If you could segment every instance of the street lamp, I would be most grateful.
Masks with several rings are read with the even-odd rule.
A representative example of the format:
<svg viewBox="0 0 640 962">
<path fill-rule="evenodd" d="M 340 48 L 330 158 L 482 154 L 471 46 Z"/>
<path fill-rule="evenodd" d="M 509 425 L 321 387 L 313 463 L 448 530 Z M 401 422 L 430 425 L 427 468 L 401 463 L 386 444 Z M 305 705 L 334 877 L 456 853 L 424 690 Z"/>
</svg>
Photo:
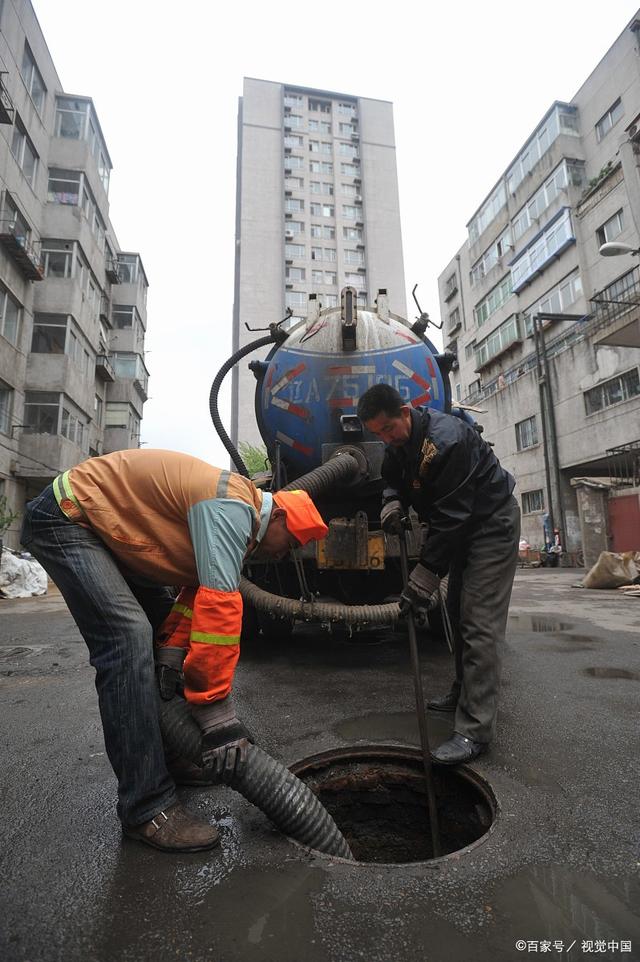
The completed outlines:
<svg viewBox="0 0 640 962">
<path fill-rule="evenodd" d="M 608 242 L 600 246 L 599 251 L 600 255 L 609 257 L 610 256 L 619 256 L 625 254 L 629 254 L 637 256 L 640 255 L 640 249 L 634 248 L 630 245 L 624 243 Z"/>
</svg>

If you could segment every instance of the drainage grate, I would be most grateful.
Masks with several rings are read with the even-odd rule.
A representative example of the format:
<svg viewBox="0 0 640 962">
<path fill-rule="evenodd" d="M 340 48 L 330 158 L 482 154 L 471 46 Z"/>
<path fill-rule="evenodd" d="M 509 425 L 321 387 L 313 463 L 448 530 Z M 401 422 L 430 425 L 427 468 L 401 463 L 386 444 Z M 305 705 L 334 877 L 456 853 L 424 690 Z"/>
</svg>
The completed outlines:
<svg viewBox="0 0 640 962">
<path fill-rule="evenodd" d="M 389 746 L 374 746 L 365 748 L 343 749 L 323 753 L 296 763 L 290 769 L 310 787 L 330 813 L 346 838 L 357 861 L 394 864 L 428 861 L 433 858 L 422 760 L 419 750 Z M 496 819 L 498 804 L 487 782 L 470 769 L 433 766 L 443 857 L 477 845 L 486 837 Z"/>
</svg>

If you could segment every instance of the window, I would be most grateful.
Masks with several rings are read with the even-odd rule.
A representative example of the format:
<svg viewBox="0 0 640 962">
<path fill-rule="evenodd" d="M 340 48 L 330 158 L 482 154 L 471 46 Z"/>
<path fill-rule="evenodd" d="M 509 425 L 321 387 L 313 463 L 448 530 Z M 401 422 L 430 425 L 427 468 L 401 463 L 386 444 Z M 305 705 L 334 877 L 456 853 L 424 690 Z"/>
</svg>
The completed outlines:
<svg viewBox="0 0 640 962">
<path fill-rule="evenodd" d="M 285 198 L 285 211 L 294 212 L 300 212 L 304 210 L 304 202 L 302 199 L 292 198 Z"/>
<path fill-rule="evenodd" d="M 292 114 L 288 114 L 285 118 L 284 123 L 285 127 L 297 128 L 301 128 L 303 125 L 303 117 L 299 115 Z"/>
<path fill-rule="evenodd" d="M 477 397 L 481 391 L 481 382 L 479 378 L 470 383 L 468 389 L 468 397 L 471 398 Z"/>
<path fill-rule="evenodd" d="M 362 220 L 362 207 L 351 205 L 342 205 L 342 214 L 344 218 L 358 220 Z"/>
<path fill-rule="evenodd" d="M 313 119 L 309 119 L 309 130 L 327 134 L 331 132 L 331 123 L 327 121 Z"/>
<path fill-rule="evenodd" d="M 312 224 L 311 227 L 311 236 L 315 238 L 335 239 L 335 228 L 331 226 Z"/>
<path fill-rule="evenodd" d="M 330 196 L 333 196 L 334 191 L 332 183 L 327 182 L 311 181 L 310 186 L 311 193 L 318 194 L 322 194 Z"/>
<path fill-rule="evenodd" d="M 542 215 L 558 196 L 560 192 L 568 186 L 584 186 L 586 179 L 584 165 L 581 161 L 571 162 L 563 160 L 534 195 L 515 216 L 513 223 L 513 236 L 516 241 L 532 224 L 537 224 Z"/>
<path fill-rule="evenodd" d="M 304 180 L 302 177 L 294 176 L 286 176 L 285 179 L 285 187 L 289 189 L 302 190 L 304 187 Z"/>
<path fill-rule="evenodd" d="M 112 311 L 112 317 L 113 327 L 120 330 L 131 329 L 137 319 L 137 311 L 134 305 L 125 305 L 113 304 Z"/>
<path fill-rule="evenodd" d="M 357 227 L 343 227 L 343 237 L 345 240 L 356 241 L 361 241 L 363 236 L 361 228 Z"/>
<path fill-rule="evenodd" d="M 348 286 L 352 286 L 356 288 L 364 288 L 366 285 L 366 278 L 364 274 L 358 273 L 349 272 L 345 272 L 345 282 Z"/>
<path fill-rule="evenodd" d="M 341 183 L 341 193 L 345 196 L 355 197 L 358 193 L 358 189 L 356 185 L 347 183 Z"/>
<path fill-rule="evenodd" d="M 286 92 L 284 95 L 284 106 L 295 108 L 303 108 L 303 99 L 302 95 Z"/>
<path fill-rule="evenodd" d="M 600 120 L 596 123 L 595 127 L 597 140 L 601 141 L 622 116 L 624 112 L 620 98 L 618 98 Z"/>
<path fill-rule="evenodd" d="M 475 243 L 490 224 L 506 204 L 506 191 L 503 183 L 500 183 L 494 190 L 468 225 L 469 239 L 471 244 Z"/>
<path fill-rule="evenodd" d="M 297 308 L 298 307 L 306 307 L 307 301 L 307 295 L 305 292 L 295 291 L 287 291 L 285 294 L 285 303 L 287 307 Z"/>
<path fill-rule="evenodd" d="M 312 282 L 315 284 L 323 284 L 324 281 L 323 272 L 322 270 L 312 270 Z"/>
<path fill-rule="evenodd" d="M 58 429 L 60 406 L 60 395 L 55 392 L 27 392 L 25 394 L 24 417 L 24 429 L 26 433 L 58 434 Z"/>
<path fill-rule="evenodd" d="M 579 135 L 579 127 L 577 109 L 569 105 L 557 104 L 552 112 L 529 140 L 516 160 L 507 173 L 506 178 L 508 192 L 513 194 L 524 179 L 550 147 L 560 134 Z"/>
<path fill-rule="evenodd" d="M 300 169 L 304 169 L 304 159 L 299 156 L 293 155 L 287 157 L 285 161 L 285 168 L 293 170 Z"/>
<path fill-rule="evenodd" d="M 310 97 L 308 103 L 308 107 L 310 111 L 318 111 L 324 113 L 331 113 L 331 102 Z"/>
<path fill-rule="evenodd" d="M 511 249 L 511 231 L 508 227 L 491 245 L 476 262 L 473 266 L 470 273 L 470 282 L 472 286 L 481 281 L 489 272 L 493 267 L 497 265 L 500 259 L 507 251 Z"/>
<path fill-rule="evenodd" d="M 20 333 L 20 326 L 22 315 L 22 308 L 18 301 L 11 295 L 7 289 L 0 285 L 0 334 L 14 346 L 18 345 Z"/>
<path fill-rule="evenodd" d="M 116 352 L 111 355 L 114 369 L 117 377 L 128 380 L 136 381 L 146 389 L 148 374 L 141 356 L 132 352 Z"/>
<path fill-rule="evenodd" d="M 89 105 L 87 101 L 71 98 L 57 97 L 56 104 L 55 136 L 65 138 L 79 140 L 85 138 L 87 115 Z"/>
<path fill-rule="evenodd" d="M 528 245 L 511 265 L 512 290 L 518 292 L 529 283 L 553 260 L 570 244 L 575 242 L 569 208 L 563 208 L 556 217 L 551 220 L 543 232 Z"/>
<path fill-rule="evenodd" d="M 70 278 L 72 275 L 73 253 L 73 242 L 61 241 L 49 239 L 43 239 L 42 244 L 42 253 L 44 274 L 46 277 L 59 278 Z"/>
<path fill-rule="evenodd" d="M 300 259 L 305 257 L 305 245 L 299 244 L 293 244 L 287 243 L 285 246 L 285 257 L 288 259 Z"/>
<path fill-rule="evenodd" d="M 340 142 L 338 146 L 338 151 L 340 155 L 345 156 L 351 158 L 359 158 L 359 151 L 357 145 L 350 143 Z"/>
<path fill-rule="evenodd" d="M 445 286 L 445 300 L 449 300 L 458 290 L 458 280 L 457 275 L 455 272 L 446 279 Z"/>
<path fill-rule="evenodd" d="M 310 212 L 312 216 L 334 217 L 335 213 L 335 209 L 333 205 L 314 203 L 310 203 Z"/>
<path fill-rule="evenodd" d="M 461 383 L 457 383 L 455 386 L 455 396 L 457 401 L 461 401 Z"/>
<path fill-rule="evenodd" d="M 25 42 L 21 71 L 22 77 L 26 87 L 36 108 L 38 113 L 42 113 L 46 93 L 46 89 L 41 75 L 36 65 L 35 60 L 29 46 Z"/>
<path fill-rule="evenodd" d="M 140 262 L 139 257 L 135 254 L 128 254 L 120 253 L 117 258 L 118 262 L 118 271 L 121 285 L 126 283 L 135 284 L 142 275 L 142 271 L 140 271 Z"/>
<path fill-rule="evenodd" d="M 474 356 L 476 344 L 474 340 L 465 346 L 465 360 L 469 360 Z"/>
<path fill-rule="evenodd" d="M 79 205 L 81 185 L 83 174 L 79 171 L 69 170 L 58 168 L 49 168 L 48 192 L 47 199 L 50 202 L 75 206 Z"/>
<path fill-rule="evenodd" d="M 535 415 L 516 423 L 515 427 L 517 450 L 520 451 L 536 446 L 538 443 L 538 437 L 536 416 Z"/>
<path fill-rule="evenodd" d="M 511 277 L 508 273 L 489 293 L 485 298 L 478 303 L 474 309 L 474 314 L 477 326 L 482 326 L 506 301 L 511 295 Z"/>
<path fill-rule="evenodd" d="M 356 108 L 354 104 L 341 102 L 337 106 L 337 112 L 344 116 L 351 117 L 355 117 L 356 113 Z"/>
<path fill-rule="evenodd" d="M 338 126 L 339 130 L 339 134 L 342 136 L 350 136 L 351 134 L 356 132 L 355 126 L 350 123 L 341 122 Z"/>
<path fill-rule="evenodd" d="M 638 368 L 633 368 L 623 374 L 608 380 L 585 392 L 584 397 L 586 415 L 595 413 L 615 404 L 640 396 L 640 376 Z"/>
<path fill-rule="evenodd" d="M 315 161 L 313 160 L 309 162 L 310 171 L 314 173 L 333 174 L 333 163 L 325 161 Z"/>
<path fill-rule="evenodd" d="M 85 432 L 86 421 L 84 417 L 76 413 L 70 406 L 65 397 L 62 409 L 61 428 L 60 433 L 69 440 L 78 445 L 79 447 L 84 448 Z"/>
<path fill-rule="evenodd" d="M 286 279 L 289 281 L 301 282 L 305 280 L 305 273 L 306 273 L 304 268 L 292 267 L 288 266 L 286 269 Z"/>
<path fill-rule="evenodd" d="M 362 251 L 348 249 L 344 249 L 344 260 L 346 264 L 358 266 L 364 265 L 364 255 Z"/>
<path fill-rule="evenodd" d="M 623 211 L 621 208 L 596 231 L 598 245 L 600 246 L 605 243 L 613 240 L 621 234 L 624 228 Z"/>
<path fill-rule="evenodd" d="M 476 368 L 479 369 L 520 341 L 520 330 L 518 317 L 514 314 L 483 340 L 476 345 Z"/>
<path fill-rule="evenodd" d="M 31 347 L 31 353 L 58 354 L 64 354 L 67 328 L 67 315 L 35 313 Z"/>
<path fill-rule="evenodd" d="M 359 168 L 356 164 L 350 163 L 345 162 L 340 164 L 340 173 L 345 176 L 350 176 L 357 177 L 359 174 Z"/>
<path fill-rule="evenodd" d="M 338 294 L 322 294 L 322 301 L 325 308 L 329 308 L 336 307 L 338 303 Z"/>
<path fill-rule="evenodd" d="M 20 121 L 17 119 L 14 127 L 11 147 L 11 151 L 22 172 L 30 186 L 33 187 L 37 170 L 38 156 L 34 147 Z"/>
<path fill-rule="evenodd" d="M 530 306 L 524 311 L 525 325 L 525 332 L 527 336 L 531 336 L 533 332 L 533 315 L 541 313 L 560 313 L 565 312 L 582 296 L 583 290 L 579 272 L 575 272 L 551 289 L 541 300 Z"/>
<path fill-rule="evenodd" d="M 102 427 L 103 411 L 103 400 L 99 395 L 95 395 L 94 400 L 94 421 L 98 427 Z"/>
<path fill-rule="evenodd" d="M 304 140 L 302 136 L 297 134 L 287 134 L 284 138 L 284 147 L 295 148 L 302 147 L 304 143 Z"/>
<path fill-rule="evenodd" d="M 2 216 L 2 233 L 9 233 L 26 249 L 29 245 L 31 234 L 31 229 L 25 218 L 17 206 L 9 192 L 5 191 L 4 204 Z"/>
<path fill-rule="evenodd" d="M 460 315 L 460 310 L 457 306 L 449 315 L 448 322 L 448 332 L 451 333 L 455 331 L 461 324 Z"/>
<path fill-rule="evenodd" d="M 337 276 L 336 272 L 332 271 L 325 271 L 324 276 L 324 283 L 328 285 L 336 285 L 337 281 Z"/>
<path fill-rule="evenodd" d="M 286 230 L 290 231 L 293 234 L 299 234 L 304 232 L 304 223 L 298 221 L 290 220 L 286 222 Z"/>
<path fill-rule="evenodd" d="M 7 384 L 0 379 L 0 432 L 6 434 L 10 434 L 11 426 L 13 402 L 14 390 Z"/>
<path fill-rule="evenodd" d="M 522 493 L 522 510 L 523 514 L 530 514 L 536 512 L 540 512 L 544 510 L 544 498 L 542 489 L 535 489 L 537 490 L 527 491 Z"/>
</svg>

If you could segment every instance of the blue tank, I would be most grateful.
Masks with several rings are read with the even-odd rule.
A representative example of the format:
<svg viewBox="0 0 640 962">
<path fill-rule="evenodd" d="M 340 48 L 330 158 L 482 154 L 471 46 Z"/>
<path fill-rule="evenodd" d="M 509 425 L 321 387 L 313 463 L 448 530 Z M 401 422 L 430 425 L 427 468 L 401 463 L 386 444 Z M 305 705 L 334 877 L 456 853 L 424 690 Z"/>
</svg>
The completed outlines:
<svg viewBox="0 0 640 962">
<path fill-rule="evenodd" d="M 413 332 L 406 320 L 386 310 L 385 299 L 380 297 L 377 310 L 357 310 L 354 329 L 347 332 L 346 342 L 351 347 L 345 350 L 345 329 L 341 307 L 320 311 L 312 309 L 308 318 L 292 328 L 286 341 L 272 350 L 267 359 L 267 367 L 257 386 L 256 411 L 260 432 L 271 455 L 278 441 L 282 459 L 296 476 L 311 470 L 322 462 L 322 443 L 345 442 L 341 419 L 342 415 L 355 415 L 358 399 L 370 387 L 378 383 L 389 383 L 413 406 L 425 405 L 445 411 L 450 409 L 450 390 L 448 380 L 443 377 L 436 359 L 436 348 L 427 338 Z"/>
</svg>

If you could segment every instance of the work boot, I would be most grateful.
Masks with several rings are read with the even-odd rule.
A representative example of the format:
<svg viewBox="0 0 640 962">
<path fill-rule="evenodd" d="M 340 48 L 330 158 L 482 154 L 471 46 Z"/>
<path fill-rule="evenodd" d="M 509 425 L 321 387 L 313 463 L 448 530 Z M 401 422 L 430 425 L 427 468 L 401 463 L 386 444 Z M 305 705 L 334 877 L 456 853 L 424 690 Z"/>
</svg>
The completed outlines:
<svg viewBox="0 0 640 962">
<path fill-rule="evenodd" d="M 164 811 L 157 813 L 152 819 L 137 826 L 123 826 L 123 831 L 126 836 L 140 841 L 162 851 L 176 853 L 205 851 L 219 844 L 219 834 L 217 828 L 193 816 L 179 803 L 176 803 Z"/>
<path fill-rule="evenodd" d="M 471 761 L 479 755 L 487 750 L 489 744 L 477 742 L 456 732 L 450 738 L 431 753 L 433 760 L 441 764 L 450 765 L 460 764 Z"/>
<path fill-rule="evenodd" d="M 457 707 L 458 699 L 458 691 L 453 689 L 443 697 L 432 699 L 427 702 L 428 708 L 436 711 L 449 712 L 455 712 Z"/>
</svg>

